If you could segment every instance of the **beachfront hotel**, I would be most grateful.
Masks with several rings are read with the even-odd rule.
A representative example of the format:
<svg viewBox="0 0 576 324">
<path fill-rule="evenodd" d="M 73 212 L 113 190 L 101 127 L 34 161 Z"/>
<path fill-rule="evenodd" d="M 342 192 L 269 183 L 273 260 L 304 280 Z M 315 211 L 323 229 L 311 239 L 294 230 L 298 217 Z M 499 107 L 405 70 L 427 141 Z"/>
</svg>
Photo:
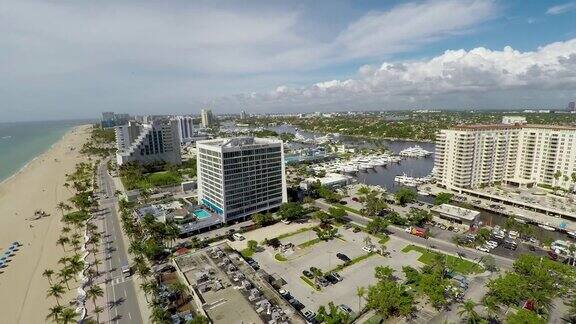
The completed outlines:
<svg viewBox="0 0 576 324">
<path fill-rule="evenodd" d="M 146 124 L 140 124 L 135 122 L 131 122 L 126 125 L 116 127 L 116 141 L 117 151 L 116 156 L 118 165 L 122 165 L 129 162 L 135 162 L 141 164 L 147 164 L 159 162 L 164 162 L 172 164 L 181 164 L 181 153 L 178 125 L 178 120 L 158 119 Z"/>
<path fill-rule="evenodd" d="M 246 217 L 255 213 L 264 212 L 277 207 L 287 201 L 286 182 L 284 164 L 283 144 L 281 140 L 247 137 L 206 140 L 197 142 L 197 160 L 198 202 L 219 215 L 223 215 L 225 222 Z"/>
<path fill-rule="evenodd" d="M 437 134 L 435 158 L 435 177 L 439 185 L 451 189 L 472 189 L 502 183 L 523 187 L 530 187 L 537 185 L 559 187 L 569 190 L 574 188 L 575 182 L 572 178 L 576 171 L 576 127 L 526 124 L 525 119 L 516 117 L 505 117 L 502 124 L 490 125 L 464 125 L 441 131 Z"/>
</svg>

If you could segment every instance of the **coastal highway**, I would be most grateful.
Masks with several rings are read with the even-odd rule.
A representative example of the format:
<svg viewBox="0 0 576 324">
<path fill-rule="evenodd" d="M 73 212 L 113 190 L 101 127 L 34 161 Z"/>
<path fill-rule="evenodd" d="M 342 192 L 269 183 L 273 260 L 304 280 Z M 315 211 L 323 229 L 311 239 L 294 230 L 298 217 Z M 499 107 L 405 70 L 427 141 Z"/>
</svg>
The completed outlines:
<svg viewBox="0 0 576 324">
<path fill-rule="evenodd" d="M 104 307 L 113 323 L 143 323 L 139 306 L 137 299 L 135 284 L 132 277 L 125 278 L 122 273 L 121 267 L 129 264 L 129 261 L 124 242 L 121 230 L 120 220 L 117 214 L 117 199 L 114 194 L 116 189 L 112 178 L 107 171 L 107 163 L 105 161 L 98 166 L 98 178 L 103 196 L 100 200 L 100 209 L 104 224 L 104 233 L 103 237 L 104 247 L 103 251 L 106 257 L 103 263 L 107 270 L 106 298 L 109 304 Z"/>
</svg>

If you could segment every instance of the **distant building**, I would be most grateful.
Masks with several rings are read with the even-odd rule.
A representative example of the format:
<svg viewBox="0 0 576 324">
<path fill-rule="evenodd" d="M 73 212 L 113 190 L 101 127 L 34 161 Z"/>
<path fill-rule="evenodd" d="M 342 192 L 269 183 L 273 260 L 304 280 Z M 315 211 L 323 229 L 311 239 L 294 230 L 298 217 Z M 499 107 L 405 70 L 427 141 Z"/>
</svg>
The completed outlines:
<svg viewBox="0 0 576 324">
<path fill-rule="evenodd" d="M 178 121 L 178 132 L 180 143 L 183 144 L 190 141 L 191 139 L 194 135 L 194 130 L 193 117 L 189 116 L 178 116 L 174 119 Z"/>
<path fill-rule="evenodd" d="M 201 112 L 201 120 L 202 126 L 203 128 L 207 128 L 213 125 L 214 125 L 215 121 L 216 121 L 211 110 L 209 109 L 202 109 Z"/>
<path fill-rule="evenodd" d="M 278 207 L 287 200 L 286 182 L 284 165 L 283 144 L 281 140 L 248 137 L 206 140 L 197 142 L 197 160 L 198 202 L 219 215 L 223 215 L 225 222 L 243 218 L 252 214 L 266 211 Z"/>
<path fill-rule="evenodd" d="M 128 114 L 117 114 L 113 112 L 103 112 L 102 114 L 101 125 L 104 128 L 108 128 L 127 124 L 128 123 L 130 119 L 130 115 Z"/>
<path fill-rule="evenodd" d="M 517 186 L 528 187 L 538 184 L 561 187 L 569 190 L 573 184 L 571 180 L 571 175 L 576 172 L 576 127 L 543 125 L 517 124 L 497 124 L 495 125 L 463 125 L 440 131 L 437 135 L 435 155 L 435 176 L 438 184 L 450 189 L 465 188 L 477 188 L 503 182 Z"/>
<path fill-rule="evenodd" d="M 522 116 L 504 116 L 502 120 L 502 124 L 510 125 L 519 124 L 526 124 L 527 122 L 526 118 Z"/>
<path fill-rule="evenodd" d="M 116 155 L 118 165 L 122 165 L 129 162 L 134 162 L 142 164 L 146 164 L 158 162 L 164 162 L 172 164 L 181 164 L 181 151 L 178 133 L 178 120 L 158 119 L 149 124 L 143 124 L 138 127 L 130 124 L 125 127 L 118 127 L 116 130 L 118 151 Z"/>
<path fill-rule="evenodd" d="M 247 119 L 248 117 L 248 115 L 243 109 L 240 114 L 240 119 L 243 120 Z"/>
<path fill-rule="evenodd" d="M 576 112 L 576 102 L 569 102 L 568 106 L 568 110 L 572 112 Z"/>
</svg>

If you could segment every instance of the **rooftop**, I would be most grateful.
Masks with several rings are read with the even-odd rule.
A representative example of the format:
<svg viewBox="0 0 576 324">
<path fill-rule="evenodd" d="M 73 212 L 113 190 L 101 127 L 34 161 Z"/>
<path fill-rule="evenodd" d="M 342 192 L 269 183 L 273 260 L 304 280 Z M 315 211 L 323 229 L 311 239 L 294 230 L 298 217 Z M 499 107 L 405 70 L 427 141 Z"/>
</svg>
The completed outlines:
<svg viewBox="0 0 576 324">
<path fill-rule="evenodd" d="M 237 137 L 235 138 L 219 138 L 215 139 L 198 141 L 196 145 L 206 145 L 216 147 L 237 147 L 252 146 L 274 144 L 279 144 L 283 141 L 276 139 L 268 138 L 246 137 Z"/>
<path fill-rule="evenodd" d="M 450 217 L 472 221 L 476 219 L 480 212 L 448 204 L 443 204 L 436 206 L 432 207 L 431 210 Z"/>
<path fill-rule="evenodd" d="M 552 125 L 530 124 L 475 124 L 471 125 L 457 125 L 449 129 L 456 130 L 472 131 L 479 130 L 496 130 L 519 129 L 540 129 L 563 130 L 576 130 L 576 126 L 562 125 Z"/>
</svg>

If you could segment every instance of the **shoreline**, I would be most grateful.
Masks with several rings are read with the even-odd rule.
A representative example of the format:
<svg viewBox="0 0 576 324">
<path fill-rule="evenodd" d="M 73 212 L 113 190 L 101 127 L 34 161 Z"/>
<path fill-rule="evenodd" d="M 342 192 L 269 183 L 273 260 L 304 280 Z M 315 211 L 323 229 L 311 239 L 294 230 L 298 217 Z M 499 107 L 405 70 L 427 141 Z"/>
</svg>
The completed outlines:
<svg viewBox="0 0 576 324">
<path fill-rule="evenodd" d="M 43 323 L 50 307 L 55 305 L 55 299 L 45 295 L 49 285 L 47 279 L 41 276 L 45 269 L 59 270 L 58 259 L 70 253 L 69 249 L 64 250 L 55 243 L 61 233 L 62 225 L 60 221 L 61 213 L 56 207 L 59 201 L 67 201 L 73 194 L 63 186 L 66 179 L 64 175 L 73 171 L 77 163 L 88 160 L 79 153 L 81 147 L 89 138 L 89 125 L 71 126 L 56 142 L 25 164 L 22 168 L 0 183 L 0 250 L 4 250 L 12 241 L 19 241 L 22 245 L 20 249 L 0 274 L 0 302 L 7 311 L 0 313 L 0 322 L 13 323 Z M 76 295 L 76 286 L 80 283 L 73 280 L 69 283 L 71 289 L 64 294 L 60 302 L 64 306 Z M 46 211 L 50 216 L 32 220 L 33 212 L 39 209 Z"/>
<path fill-rule="evenodd" d="M 67 127 L 65 132 L 53 143 L 48 147 L 43 150 L 38 154 L 25 162 L 21 167 L 4 179 L 0 180 L 0 186 L 7 182 L 19 174 L 24 171 L 24 169 L 44 154 L 49 151 L 53 149 L 56 144 L 60 142 L 65 135 L 69 133 L 76 128 L 86 126 L 84 125 L 78 125 L 76 126 L 69 126 Z"/>
</svg>

